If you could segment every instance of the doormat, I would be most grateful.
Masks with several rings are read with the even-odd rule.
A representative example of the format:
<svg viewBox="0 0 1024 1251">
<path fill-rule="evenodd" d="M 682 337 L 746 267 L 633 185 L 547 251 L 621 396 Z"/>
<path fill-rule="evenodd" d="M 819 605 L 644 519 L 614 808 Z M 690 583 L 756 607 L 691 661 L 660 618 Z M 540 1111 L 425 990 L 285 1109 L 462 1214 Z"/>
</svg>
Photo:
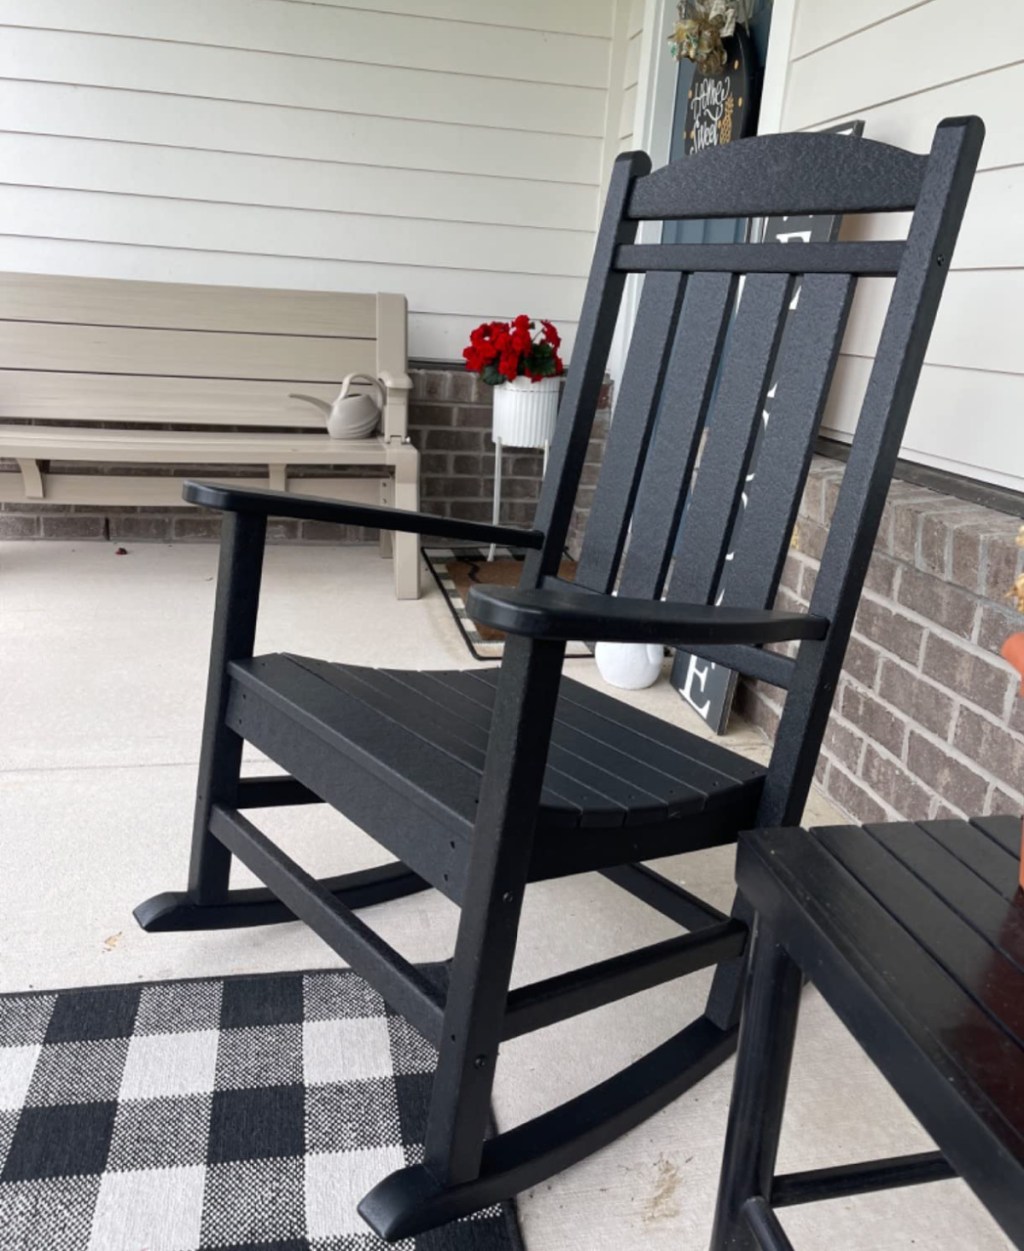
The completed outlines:
<svg viewBox="0 0 1024 1251">
<path fill-rule="evenodd" d="M 472 656 L 479 660 L 494 660 L 503 656 L 505 635 L 502 631 L 474 622 L 466 611 L 466 599 L 472 586 L 479 585 L 514 587 L 519 583 L 527 549 L 497 546 L 494 561 L 488 561 L 488 548 L 466 547 L 423 547 L 421 551 L 430 571 L 441 591 L 458 628 Z M 592 658 L 592 652 L 582 642 L 573 642 L 567 647 L 566 659 Z M 571 581 L 575 574 L 576 562 L 565 557 L 559 569 L 559 576 Z"/>
<path fill-rule="evenodd" d="M 420 1159 L 435 1052 L 365 981 L 346 970 L 117 986 L 0 996 L 0 1245 L 7 1251 L 381 1251 L 386 1246 L 357 1215 L 357 1202 L 380 1178 Z M 512 1205 L 503 1204 L 440 1229 L 390 1245 L 406 1251 L 522 1251 Z"/>
</svg>

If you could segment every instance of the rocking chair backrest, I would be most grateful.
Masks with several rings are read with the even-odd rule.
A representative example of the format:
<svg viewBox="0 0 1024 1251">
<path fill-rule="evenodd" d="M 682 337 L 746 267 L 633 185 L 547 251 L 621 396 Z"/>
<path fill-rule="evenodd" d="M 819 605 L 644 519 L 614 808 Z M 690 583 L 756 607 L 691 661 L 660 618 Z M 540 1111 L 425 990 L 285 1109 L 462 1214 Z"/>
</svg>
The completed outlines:
<svg viewBox="0 0 1024 1251">
<path fill-rule="evenodd" d="M 686 158 L 653 173 L 643 153 L 625 154 L 615 163 L 537 523 L 546 546 L 528 559 L 522 585 L 539 585 L 557 573 L 627 274 L 646 275 L 576 577 L 577 585 L 595 592 L 686 601 L 768 608 L 774 600 L 857 282 L 864 277 L 896 277 L 810 609 L 832 622 L 825 641 L 803 643 L 795 659 L 751 647 L 692 649 L 789 691 L 758 818 L 760 825 L 795 822 L 802 811 L 907 417 L 982 141 L 983 124 L 971 117 L 942 122 L 927 157 L 872 141 L 827 133 L 757 137 Z M 634 243 L 638 226 L 644 220 L 823 213 L 846 214 L 912 210 L 906 242 L 690 245 Z M 762 420 L 769 388 L 779 378 L 767 426 Z"/>
</svg>

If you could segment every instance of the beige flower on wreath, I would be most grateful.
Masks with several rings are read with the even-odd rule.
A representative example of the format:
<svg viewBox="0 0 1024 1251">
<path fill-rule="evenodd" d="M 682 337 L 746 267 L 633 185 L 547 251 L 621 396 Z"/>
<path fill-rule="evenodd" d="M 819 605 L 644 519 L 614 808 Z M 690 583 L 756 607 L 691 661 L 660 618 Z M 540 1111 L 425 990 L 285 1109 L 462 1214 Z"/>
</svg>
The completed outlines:
<svg viewBox="0 0 1024 1251">
<path fill-rule="evenodd" d="M 677 60 L 691 59 L 704 74 L 719 75 L 728 64 L 728 55 L 722 41 L 734 34 L 741 0 L 679 0 L 678 20 L 670 40 L 671 50 Z"/>
</svg>

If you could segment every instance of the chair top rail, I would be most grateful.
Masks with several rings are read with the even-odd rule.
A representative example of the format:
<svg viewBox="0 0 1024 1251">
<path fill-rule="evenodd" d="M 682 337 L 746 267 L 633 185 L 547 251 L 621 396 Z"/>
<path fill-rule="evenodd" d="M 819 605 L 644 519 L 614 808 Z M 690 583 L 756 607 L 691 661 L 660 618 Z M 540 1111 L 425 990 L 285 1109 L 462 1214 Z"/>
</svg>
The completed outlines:
<svg viewBox="0 0 1024 1251">
<path fill-rule="evenodd" d="M 738 144 L 717 146 L 679 160 L 635 181 L 626 212 L 631 220 L 748 217 L 802 214 L 836 214 L 911 210 L 917 202 L 928 158 L 874 140 L 833 134 L 794 134 L 758 136 Z"/>
<path fill-rule="evenodd" d="M 653 272 L 660 271 L 800 274 L 805 273 L 838 273 L 868 277 L 892 277 L 898 272 L 905 250 L 903 241 L 890 242 L 834 243 L 646 244 L 620 245 L 615 251 L 614 268 L 620 272 Z"/>
</svg>

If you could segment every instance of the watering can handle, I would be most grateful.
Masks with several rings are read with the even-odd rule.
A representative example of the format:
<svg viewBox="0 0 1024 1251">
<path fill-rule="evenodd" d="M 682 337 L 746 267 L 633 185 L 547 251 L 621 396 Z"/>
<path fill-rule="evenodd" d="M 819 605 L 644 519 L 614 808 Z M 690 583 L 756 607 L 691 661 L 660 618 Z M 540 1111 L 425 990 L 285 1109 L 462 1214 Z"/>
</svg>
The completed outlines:
<svg viewBox="0 0 1024 1251">
<path fill-rule="evenodd" d="M 378 409 L 382 410 L 387 399 L 386 390 L 379 379 L 371 375 L 360 373 L 353 373 L 348 375 L 343 379 L 338 399 L 347 397 L 351 383 L 370 383 L 378 393 L 376 401 Z"/>
</svg>

